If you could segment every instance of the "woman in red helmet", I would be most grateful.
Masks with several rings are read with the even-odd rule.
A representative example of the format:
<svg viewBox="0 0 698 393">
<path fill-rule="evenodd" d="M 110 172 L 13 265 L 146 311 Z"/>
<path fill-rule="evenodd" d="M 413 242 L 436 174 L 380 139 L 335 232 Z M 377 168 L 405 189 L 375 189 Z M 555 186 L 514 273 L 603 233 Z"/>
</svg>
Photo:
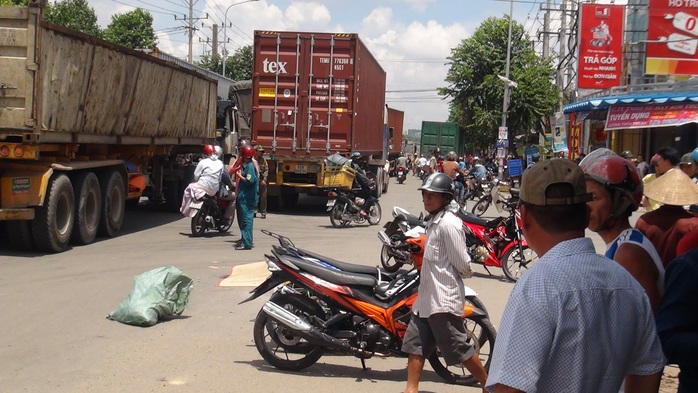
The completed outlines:
<svg viewBox="0 0 698 393">
<path fill-rule="evenodd" d="M 236 245 L 235 250 L 250 250 L 253 246 L 253 233 L 254 209 L 258 202 L 258 191 L 259 179 L 258 172 L 252 160 L 254 156 L 254 150 L 250 145 L 245 145 L 240 149 L 241 157 L 241 166 L 239 170 L 235 172 L 235 179 L 237 187 L 237 197 L 236 206 L 238 218 L 238 223 L 241 233 L 241 239 Z"/>
<path fill-rule="evenodd" d="M 607 149 L 599 149 L 586 156 L 579 164 L 585 173 L 588 192 L 592 193 L 594 199 L 588 203 L 590 211 L 589 229 L 599 234 L 607 245 L 606 256 L 616 261 L 632 274 L 643 287 L 649 298 L 653 310 L 656 314 L 664 288 L 664 268 L 660 257 L 652 243 L 639 231 L 630 226 L 629 217 L 639 206 L 643 192 L 643 184 L 633 163 Z"/>
<path fill-rule="evenodd" d="M 182 203 L 180 211 L 184 216 L 188 216 L 190 211 L 189 207 L 192 200 L 196 200 L 201 198 L 205 195 L 213 196 L 218 192 L 220 185 L 221 177 L 224 170 L 224 165 L 219 158 L 213 145 L 205 145 L 203 150 L 205 158 L 199 161 L 194 173 L 194 182 L 188 185 L 184 192 Z"/>
</svg>

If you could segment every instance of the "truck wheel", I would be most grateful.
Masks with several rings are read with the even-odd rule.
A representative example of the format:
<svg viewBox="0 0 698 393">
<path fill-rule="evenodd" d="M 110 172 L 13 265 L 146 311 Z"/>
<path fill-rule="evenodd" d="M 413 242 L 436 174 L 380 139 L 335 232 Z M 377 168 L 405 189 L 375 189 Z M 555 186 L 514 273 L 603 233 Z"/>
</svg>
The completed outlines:
<svg viewBox="0 0 698 393">
<path fill-rule="evenodd" d="M 6 221 L 6 231 L 10 244 L 16 249 L 24 251 L 32 251 L 35 247 L 33 236 L 31 229 L 31 221 L 27 220 L 14 220 L 10 221 Z"/>
<path fill-rule="evenodd" d="M 35 218 L 32 222 L 32 230 L 35 242 L 38 249 L 44 251 L 57 253 L 65 250 L 70 239 L 73 227 L 75 206 L 74 199 L 73 188 L 69 178 L 64 174 L 59 174 L 50 180 L 47 193 L 45 197 L 43 206 L 36 209 L 36 214 Z"/>
<path fill-rule="evenodd" d="M 92 243 L 97 233 L 100 220 L 101 204 L 101 193 L 99 181 L 96 175 L 92 172 L 87 171 L 79 174 L 74 180 L 74 194 L 77 199 L 75 206 L 75 220 L 74 229 L 71 238 L 71 242 L 75 244 L 88 244 Z"/>
<path fill-rule="evenodd" d="M 125 189 L 122 176 L 117 170 L 111 170 L 100 176 L 100 182 L 102 198 L 100 222 L 98 232 L 101 236 L 114 237 L 120 229 L 122 224 L 125 212 Z"/>
</svg>

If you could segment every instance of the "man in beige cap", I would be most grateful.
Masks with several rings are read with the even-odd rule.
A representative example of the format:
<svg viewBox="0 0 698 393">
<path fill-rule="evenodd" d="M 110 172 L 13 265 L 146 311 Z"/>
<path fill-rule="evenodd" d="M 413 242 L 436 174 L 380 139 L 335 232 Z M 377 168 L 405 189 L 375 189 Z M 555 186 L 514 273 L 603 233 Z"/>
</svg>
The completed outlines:
<svg viewBox="0 0 698 393">
<path fill-rule="evenodd" d="M 664 364 L 664 359 L 649 301 L 642 287 L 624 267 L 595 252 L 594 242 L 584 236 L 590 213 L 586 204 L 592 197 L 587 191 L 584 173 L 578 165 L 568 159 L 552 159 L 538 163 L 524 171 L 520 193 L 520 208 L 523 233 L 530 247 L 540 256 L 540 260 L 518 280 L 510 296 L 503 314 L 486 386 L 490 392 L 618 392 L 624 380 L 626 392 L 657 392 Z M 523 340 L 520 336 L 522 331 L 536 332 Z M 604 344 L 599 346 L 600 336 Z"/>
<path fill-rule="evenodd" d="M 676 247 L 680 239 L 688 232 L 694 229 L 698 229 L 698 219 L 686 211 L 683 206 L 698 203 L 698 187 L 685 173 L 677 169 L 671 169 L 660 177 L 645 185 L 644 194 L 647 198 L 653 199 L 663 205 L 656 210 L 644 214 L 636 221 L 636 228 L 646 236 L 654 245 L 666 267 L 676 256 Z"/>
</svg>

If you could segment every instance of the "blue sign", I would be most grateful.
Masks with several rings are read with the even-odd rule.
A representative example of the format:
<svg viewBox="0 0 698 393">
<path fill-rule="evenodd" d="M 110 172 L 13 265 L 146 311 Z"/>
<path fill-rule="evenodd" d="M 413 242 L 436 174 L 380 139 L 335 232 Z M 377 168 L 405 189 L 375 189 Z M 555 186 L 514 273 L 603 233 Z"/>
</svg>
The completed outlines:
<svg viewBox="0 0 698 393">
<path fill-rule="evenodd" d="M 523 164 L 521 159 L 513 159 L 513 158 L 508 160 L 507 164 L 508 166 L 509 176 L 520 176 L 522 175 L 523 167 L 522 163 Z"/>
</svg>

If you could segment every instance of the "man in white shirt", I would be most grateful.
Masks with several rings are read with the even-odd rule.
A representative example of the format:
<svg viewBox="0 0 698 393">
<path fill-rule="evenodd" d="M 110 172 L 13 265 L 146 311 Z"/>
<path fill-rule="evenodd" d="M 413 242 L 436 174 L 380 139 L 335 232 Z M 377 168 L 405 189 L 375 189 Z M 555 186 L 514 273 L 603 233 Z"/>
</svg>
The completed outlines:
<svg viewBox="0 0 698 393">
<path fill-rule="evenodd" d="M 402 351 L 409 354 L 408 361 L 408 380 L 404 393 L 417 393 L 419 381 L 426 360 L 438 347 L 448 365 L 463 364 L 483 387 L 488 376 L 475 349 L 468 344 L 462 317 L 464 313 L 465 299 L 464 285 L 461 276 L 471 277 L 470 258 L 465 247 L 466 241 L 462 221 L 448 207 L 454 196 L 455 189 L 451 178 L 443 173 L 436 173 L 429 176 L 420 188 L 425 209 L 432 216 L 427 224 L 425 250 L 420 275 L 419 293 L 412 309 L 413 314 L 403 340 Z"/>
<path fill-rule="evenodd" d="M 184 192 L 182 203 L 180 211 L 184 216 L 188 216 L 190 210 L 189 206 L 192 200 L 200 199 L 205 195 L 214 196 L 219 190 L 222 173 L 224 166 L 223 162 L 219 160 L 213 145 L 207 145 L 203 147 L 206 158 L 200 160 L 195 169 L 194 176 L 194 182 L 188 185 Z"/>
</svg>

